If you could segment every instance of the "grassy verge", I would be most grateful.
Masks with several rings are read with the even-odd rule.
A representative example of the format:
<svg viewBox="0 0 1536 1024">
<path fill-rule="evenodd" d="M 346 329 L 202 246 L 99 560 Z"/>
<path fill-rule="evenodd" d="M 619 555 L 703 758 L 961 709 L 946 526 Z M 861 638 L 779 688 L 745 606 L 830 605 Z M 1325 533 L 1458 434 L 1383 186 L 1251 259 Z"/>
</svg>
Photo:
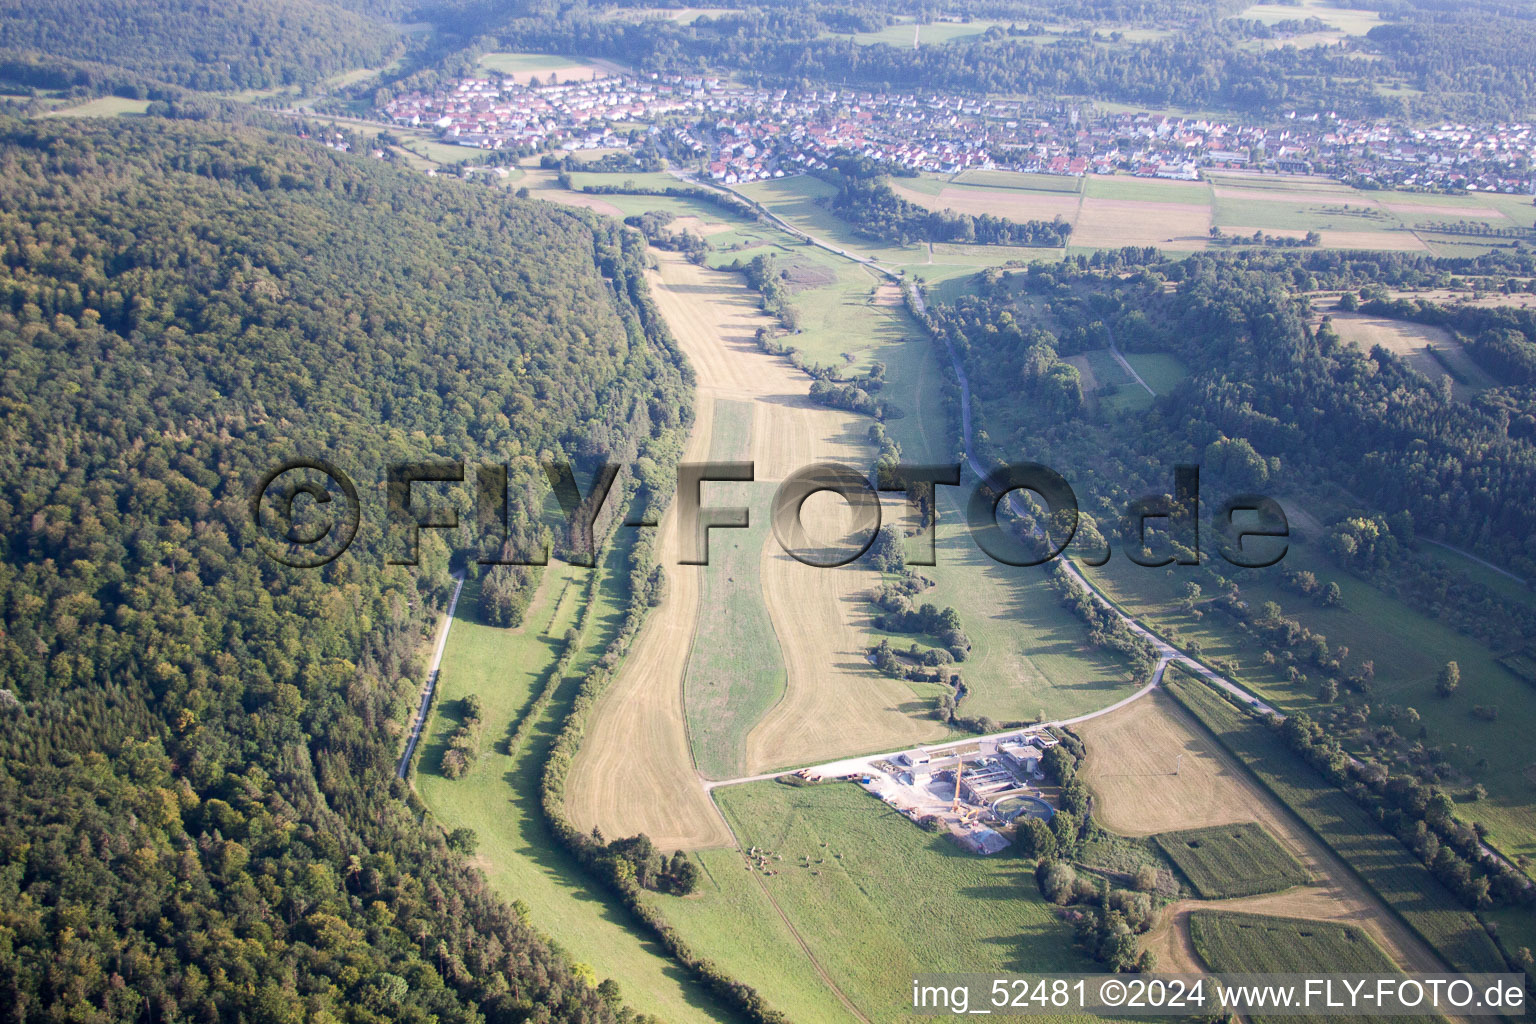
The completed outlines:
<svg viewBox="0 0 1536 1024">
<path fill-rule="evenodd" d="M 763 596 L 759 570 L 770 529 L 766 511 L 774 485 L 758 483 L 718 483 L 708 485 L 710 505 L 752 507 L 749 529 L 711 531 L 709 564 L 703 574 L 700 617 L 684 677 L 684 704 L 691 748 L 698 768 L 707 778 L 727 778 L 746 774 L 744 752 L 747 733 L 782 694 L 788 678 Z M 747 458 L 753 410 L 749 402 L 715 401 L 710 457 L 718 462 Z"/>
<path fill-rule="evenodd" d="M 1480 923 L 1396 838 L 1384 832 L 1362 806 L 1299 759 L 1269 728 L 1236 708 L 1204 684 L 1172 668 L 1165 677 L 1165 690 L 1196 717 L 1234 757 L 1241 761 L 1274 796 L 1286 805 L 1415 931 L 1454 968 L 1465 971 L 1504 971 L 1506 962 Z"/>
</svg>

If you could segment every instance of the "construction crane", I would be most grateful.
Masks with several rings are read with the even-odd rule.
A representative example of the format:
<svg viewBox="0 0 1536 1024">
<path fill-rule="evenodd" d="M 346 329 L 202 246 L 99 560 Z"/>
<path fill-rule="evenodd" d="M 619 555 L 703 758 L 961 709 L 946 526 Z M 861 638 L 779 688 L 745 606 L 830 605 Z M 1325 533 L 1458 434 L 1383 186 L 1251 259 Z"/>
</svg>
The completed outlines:
<svg viewBox="0 0 1536 1024">
<path fill-rule="evenodd" d="M 961 785 L 963 770 L 963 752 L 957 752 L 957 760 L 955 776 L 955 789 L 952 807 L 952 813 L 958 815 L 960 808 Z"/>
</svg>

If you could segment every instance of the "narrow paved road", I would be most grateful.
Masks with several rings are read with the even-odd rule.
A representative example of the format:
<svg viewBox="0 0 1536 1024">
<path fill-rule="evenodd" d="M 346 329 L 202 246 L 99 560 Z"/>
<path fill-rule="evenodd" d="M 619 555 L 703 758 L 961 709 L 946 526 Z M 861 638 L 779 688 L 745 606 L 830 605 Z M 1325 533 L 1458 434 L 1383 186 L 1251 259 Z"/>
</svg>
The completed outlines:
<svg viewBox="0 0 1536 1024">
<path fill-rule="evenodd" d="M 415 721 L 397 770 L 397 778 L 405 779 L 423 728 L 438 679 L 440 663 L 445 649 L 455 610 L 465 579 L 463 571 L 454 575 L 457 582 L 446 611 L 445 620 L 441 626 Z"/>
<path fill-rule="evenodd" d="M 1526 586 L 1530 586 L 1532 582 L 1470 552 L 1440 541 L 1424 537 L 1418 537 L 1421 542 L 1430 544 L 1451 552 L 1509 579 Z"/>
<path fill-rule="evenodd" d="M 1062 556 L 1060 562 L 1063 570 L 1095 600 L 1106 608 L 1135 634 L 1149 643 L 1156 649 L 1161 663 L 1154 679 L 1160 682 L 1163 664 L 1172 661 L 1194 672 L 1212 684 L 1240 698 L 1247 704 L 1263 712 L 1274 714 L 1274 709 L 1244 689 L 1168 643 L 1118 607 L 1091 582 L 1069 558 Z M 944 342 L 960 387 L 963 440 L 966 461 L 977 478 L 985 479 L 989 474 L 976 456 L 973 445 L 973 422 L 969 382 L 962 362 L 949 339 L 945 337 Z M 914 283 L 911 287 L 913 305 L 919 314 L 926 314 L 926 304 L 919 287 Z M 1016 513 L 1023 514 L 1027 511 L 1023 498 L 1016 493 L 1009 495 L 1010 505 Z M 1152 688 L 1148 686 L 1135 697 Z"/>
</svg>

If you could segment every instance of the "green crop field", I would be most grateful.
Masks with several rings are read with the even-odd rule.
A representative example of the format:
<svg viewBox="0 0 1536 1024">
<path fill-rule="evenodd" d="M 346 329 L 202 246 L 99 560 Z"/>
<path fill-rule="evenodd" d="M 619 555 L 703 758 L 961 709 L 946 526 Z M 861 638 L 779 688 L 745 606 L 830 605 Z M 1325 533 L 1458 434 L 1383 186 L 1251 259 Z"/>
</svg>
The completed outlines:
<svg viewBox="0 0 1536 1024">
<path fill-rule="evenodd" d="M 549 54 L 529 53 L 491 52 L 483 55 L 478 62 L 478 67 L 484 70 L 506 73 L 531 72 L 542 73 L 552 70 L 562 70 L 581 66 L 582 62 L 578 59 Z"/>
<path fill-rule="evenodd" d="M 904 305 L 877 304 L 874 297 L 877 289 L 890 282 L 887 278 L 812 245 L 796 244 L 774 251 L 783 266 L 801 265 L 808 271 L 806 278 L 822 282 L 793 292 L 792 303 L 799 317 L 799 333 L 779 340 L 800 350 L 810 363 L 836 367 L 849 374 L 866 372 L 875 361 L 888 361 L 885 351 L 908 343 L 928 347 L 926 332 L 907 312 Z M 782 233 L 775 233 L 778 239 L 788 238 Z M 899 406 L 902 402 L 885 395 Z"/>
<path fill-rule="evenodd" d="M 706 872 L 698 897 L 665 903 L 667 916 L 694 948 L 706 950 L 724 968 L 757 988 L 798 1023 L 847 1022 L 854 1018 L 818 976 L 818 966 L 871 1022 L 911 1020 L 911 979 L 917 973 L 972 971 L 1089 971 L 1097 969 L 1073 950 L 1070 931 L 1039 896 L 1027 862 L 1006 854 L 983 858 L 964 853 L 947 837 L 927 833 L 854 785 L 830 784 L 800 788 L 762 782 L 719 789 L 714 792 L 743 849 L 766 851 L 767 871 L 748 870 L 742 853 L 723 849 L 697 855 Z"/>
<path fill-rule="evenodd" d="M 1007 566 L 990 559 L 975 543 L 965 521 L 961 501 L 949 494 L 942 503 L 936 545 L 937 566 L 916 568 L 936 583 L 921 595 L 921 600 L 955 607 L 974 647 L 966 661 L 956 666 L 970 691 L 960 710 L 971 717 L 988 716 L 1000 721 L 1033 720 L 1042 713 L 1048 719 L 1070 717 L 1100 708 L 1130 694 L 1135 687 L 1128 663 L 1118 656 L 1087 644 L 1085 624 L 1066 610 L 1046 584 L 1043 569 Z"/>
<path fill-rule="evenodd" d="M 1291 972 L 1324 971 L 1347 973 L 1397 973 L 1392 962 L 1363 930 L 1350 925 L 1214 910 L 1197 910 L 1190 915 L 1190 933 L 1199 955 L 1216 972 Z"/>
<path fill-rule="evenodd" d="M 1212 971 L 1222 973 L 1309 973 L 1397 974 L 1392 962 L 1363 931 L 1352 926 L 1263 915 L 1197 910 L 1189 916 L 1189 932 L 1196 952 Z M 1396 1021 L 1402 1024 L 1424 1017 L 1330 1017 L 1329 1020 L 1368 1021 Z M 1256 1015 L 1247 1018 L 1259 1024 L 1294 1019 Z"/>
<path fill-rule="evenodd" d="M 1096 407 L 1108 416 L 1118 416 L 1142 411 L 1149 408 L 1154 398 L 1115 358 L 1109 349 L 1098 349 L 1082 353 L 1068 360 L 1075 364 L 1081 361 L 1080 370 L 1085 367 L 1092 376 L 1092 382 L 1084 381 L 1084 390 L 1091 407 Z M 1178 361 L 1170 357 L 1154 363 L 1148 355 L 1138 356 L 1150 369 L 1155 365 L 1158 376 L 1171 376 Z M 1149 378 L 1148 384 L 1161 393 L 1162 389 Z M 1109 388 L 1108 392 L 1101 395 L 1097 393 L 1102 388 Z"/>
<path fill-rule="evenodd" d="M 1164 353 L 1142 353 L 1126 352 L 1124 357 L 1135 369 L 1153 390 L 1162 395 L 1173 391 L 1188 375 L 1187 369 L 1178 357 Z"/>
<path fill-rule="evenodd" d="M 736 191 L 760 203 L 795 227 L 849 252 L 899 264 L 918 264 L 926 261 L 926 246 L 915 244 L 903 247 L 860 236 L 844 221 L 816 202 L 836 192 L 833 186 L 811 175 L 803 174 L 784 178 L 738 185 Z"/>
<path fill-rule="evenodd" d="M 1084 178 L 1083 192 L 1088 197 L 1158 203 L 1208 204 L 1213 200 L 1210 188 L 1205 182 L 1190 182 L 1117 175 L 1105 176 L 1091 175 Z"/>
<path fill-rule="evenodd" d="M 1215 973 L 1316 973 L 1399 974 L 1390 960 L 1363 931 L 1350 925 L 1302 920 L 1274 916 L 1201 910 L 1191 913 L 1188 926 L 1196 952 Z M 1350 1017 L 1329 1017 L 1353 1022 L 1394 1021 L 1400 1024 L 1427 1019 L 1422 1017 Z M 1256 1024 L 1285 1021 L 1292 1018 L 1255 1015 L 1248 1018 Z"/>
<path fill-rule="evenodd" d="M 1240 897 L 1278 891 L 1308 882 L 1310 876 L 1300 863 L 1258 823 L 1247 822 L 1157 834 L 1152 838 L 1189 881 L 1201 898 L 1213 899 Z"/>
<path fill-rule="evenodd" d="M 572 187 L 577 190 L 584 190 L 590 187 L 616 187 L 624 189 L 664 190 L 668 188 L 678 188 L 687 187 L 685 183 L 664 172 L 610 172 L 576 171 L 571 173 Z"/>
<path fill-rule="evenodd" d="M 1298 230 L 1361 232 L 1405 231 L 1403 221 L 1394 213 L 1374 203 L 1354 201 L 1346 197 L 1327 195 L 1312 199 L 1285 201 L 1264 198 L 1261 190 L 1251 190 L 1258 193 L 1253 199 L 1240 195 L 1218 195 L 1215 200 L 1214 219 L 1216 224 L 1232 233 L 1242 234 L 1237 227 L 1246 227 L 1249 233 L 1257 227 L 1267 231 Z"/>
<path fill-rule="evenodd" d="M 751 508 L 749 529 L 712 531 L 700 598 L 701 613 L 687 664 L 683 688 L 690 743 L 697 768 L 707 777 L 717 779 L 745 775 L 744 748 L 747 732 L 785 691 L 786 672 L 762 593 L 759 571 L 763 547 L 771 535 L 766 510 L 776 485 L 763 483 L 708 483 L 708 505 Z M 740 461 L 750 456 L 751 403 L 715 400 L 710 453 L 711 461 Z"/>
<path fill-rule="evenodd" d="M 1188 710 L 1283 803 L 1289 807 L 1416 932 L 1455 969 L 1465 971 L 1504 971 L 1504 959 L 1478 921 L 1394 836 L 1387 834 L 1361 805 L 1298 758 L 1277 734 L 1228 703 L 1207 685 L 1174 666 L 1165 676 L 1165 689 Z"/>
<path fill-rule="evenodd" d="M 402 144 L 404 148 L 426 159 L 438 164 L 449 165 L 465 162 L 479 164 L 486 160 L 487 152 L 477 148 L 445 143 L 426 138 L 408 138 Z"/>
<path fill-rule="evenodd" d="M 947 22 L 925 23 L 920 26 L 917 37 L 920 45 L 939 45 L 977 41 L 992 27 L 1007 28 L 1007 22 L 968 21 L 964 22 Z M 904 21 L 875 31 L 858 33 L 846 37 L 861 45 L 885 44 L 905 49 L 912 48 L 914 40 L 914 22 Z"/>
<path fill-rule="evenodd" d="M 1316 0 L 1305 0 L 1300 4 L 1272 3 L 1255 4 L 1243 10 L 1239 16 L 1243 18 L 1258 20 L 1271 25 L 1284 20 L 1299 20 L 1310 17 L 1326 23 L 1343 35 L 1364 35 L 1371 28 L 1381 23 L 1381 15 L 1373 10 L 1359 10 L 1336 7 Z"/>
<path fill-rule="evenodd" d="M 613 635 L 622 616 L 623 556 L 631 531 L 623 531 L 605 558 L 602 584 L 597 584 L 592 571 L 559 566 L 549 568 L 522 629 L 500 629 L 476 622 L 474 585 L 466 582 L 443 658 L 439 690 L 418 757 L 415 784 L 435 820 L 444 828 L 473 827 L 479 838 L 477 859 L 491 886 L 506 899 L 525 905 L 530 924 L 577 960 L 618 981 L 625 1002 L 643 1012 L 694 1024 L 733 1019 L 711 996 L 690 982 L 653 942 L 636 934 L 627 913 L 574 864 L 546 830 L 539 805 L 539 788 L 545 759 L 584 672 Z M 517 751 L 507 755 L 503 743 L 511 726 L 526 710 L 558 654 L 558 640 L 584 604 L 588 585 L 602 586 L 582 638 L 582 651 L 556 686 L 552 700 Z M 480 757 L 467 776 L 452 782 L 437 772 L 446 738 L 457 726 L 457 701 L 468 692 L 478 694 L 484 706 Z M 569 585 L 577 590 L 560 602 Z"/>
<path fill-rule="evenodd" d="M 1011 171 L 974 169 L 964 171 L 955 177 L 956 184 L 1057 193 L 1079 193 L 1083 191 L 1085 177 L 1044 174 L 1034 174 Z"/>
</svg>

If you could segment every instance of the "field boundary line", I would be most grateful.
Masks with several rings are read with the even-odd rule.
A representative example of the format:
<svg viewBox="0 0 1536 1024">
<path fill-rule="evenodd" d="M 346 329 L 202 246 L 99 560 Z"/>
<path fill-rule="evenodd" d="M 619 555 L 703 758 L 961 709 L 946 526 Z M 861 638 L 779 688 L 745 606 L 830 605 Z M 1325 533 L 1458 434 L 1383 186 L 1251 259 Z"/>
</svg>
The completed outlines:
<svg viewBox="0 0 1536 1024">
<path fill-rule="evenodd" d="M 752 870 L 754 880 L 799 946 L 820 978 L 854 1016 L 864 1024 L 874 1024 L 836 983 L 822 965 L 776 900 L 757 871 Z M 730 820 L 711 795 L 709 799 L 725 822 L 738 854 L 742 853 L 741 843 Z"/>
</svg>

